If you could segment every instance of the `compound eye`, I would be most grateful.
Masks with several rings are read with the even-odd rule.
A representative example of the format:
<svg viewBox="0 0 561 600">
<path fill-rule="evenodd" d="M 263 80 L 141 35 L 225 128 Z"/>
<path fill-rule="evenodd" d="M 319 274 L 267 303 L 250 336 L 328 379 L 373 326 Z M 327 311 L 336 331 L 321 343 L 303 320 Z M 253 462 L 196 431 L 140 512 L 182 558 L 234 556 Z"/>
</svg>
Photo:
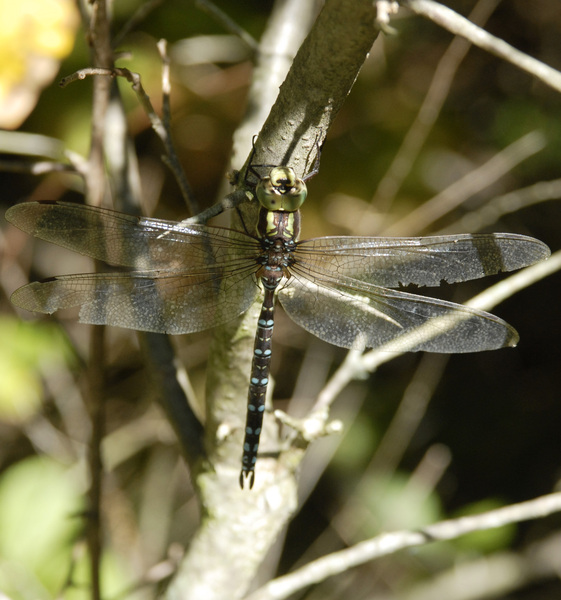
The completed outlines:
<svg viewBox="0 0 561 600">
<path fill-rule="evenodd" d="M 256 195 L 261 205 L 266 209 L 272 211 L 282 211 L 293 212 L 299 209 L 305 200 L 307 195 L 307 189 L 305 184 L 302 179 L 297 178 L 292 168 L 288 167 L 276 167 L 271 170 L 269 176 L 262 178 L 256 186 Z"/>
</svg>

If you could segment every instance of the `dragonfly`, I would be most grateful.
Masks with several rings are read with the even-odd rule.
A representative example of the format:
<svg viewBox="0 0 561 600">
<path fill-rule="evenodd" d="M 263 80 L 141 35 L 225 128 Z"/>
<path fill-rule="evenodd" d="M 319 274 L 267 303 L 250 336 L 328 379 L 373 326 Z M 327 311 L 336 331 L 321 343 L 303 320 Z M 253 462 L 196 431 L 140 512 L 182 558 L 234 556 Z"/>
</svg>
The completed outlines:
<svg viewBox="0 0 561 600">
<path fill-rule="evenodd" d="M 517 345 L 518 334 L 509 324 L 492 314 L 443 300 L 418 295 L 399 289 L 405 285 L 429 286 L 466 281 L 531 265 L 550 256 L 549 247 L 532 237 L 507 233 L 394 238 L 341 236 L 299 240 L 300 209 L 307 196 L 306 182 L 289 166 L 260 165 L 271 169 L 254 184 L 253 192 L 260 204 L 257 228 L 252 232 L 128 215 L 108 209 L 59 201 L 28 202 L 13 206 L 6 213 L 7 220 L 29 234 L 128 271 L 67 275 L 27 284 L 13 292 L 12 303 L 26 310 L 50 314 L 60 309 L 79 308 L 79 322 L 171 334 L 188 334 L 226 323 L 245 312 L 261 293 L 262 305 L 258 319 L 250 377 L 240 483 L 253 487 L 270 370 L 276 299 L 296 323 L 319 338 L 342 348 L 354 348 L 359 340 L 363 347 L 395 351 L 425 351 L 441 353 L 475 352 Z"/>
</svg>

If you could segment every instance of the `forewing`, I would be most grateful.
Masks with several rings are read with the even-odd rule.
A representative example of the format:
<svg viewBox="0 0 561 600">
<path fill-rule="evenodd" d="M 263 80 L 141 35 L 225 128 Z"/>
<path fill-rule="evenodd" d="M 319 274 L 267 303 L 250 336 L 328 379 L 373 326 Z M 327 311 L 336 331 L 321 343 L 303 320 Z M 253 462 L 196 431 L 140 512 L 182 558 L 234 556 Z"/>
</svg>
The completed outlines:
<svg viewBox="0 0 561 600">
<path fill-rule="evenodd" d="M 337 278 L 348 277 L 383 287 L 397 287 L 401 285 L 438 286 L 444 281 L 451 283 L 470 280 L 505 271 L 510 271 L 533 264 L 548 257 L 551 253 L 546 245 L 535 239 L 519 234 L 492 234 L 441 236 L 406 238 L 342 237 L 328 237 L 299 242 L 295 255 L 296 259 L 307 269 L 320 276 Z"/>
<path fill-rule="evenodd" d="M 190 226 L 175 222 L 133 216 L 102 208 L 63 202 L 28 202 L 11 207 L 6 213 L 7 220 L 31 235 L 110 264 L 131 267 L 141 270 L 187 270 L 194 272 L 225 263 L 234 266 L 244 261 L 247 255 L 255 254 L 258 243 L 249 236 L 226 229 L 196 225 Z"/>
<path fill-rule="evenodd" d="M 516 331 L 504 321 L 488 313 L 449 302 L 386 289 L 358 282 L 347 285 L 331 282 L 329 286 L 311 280 L 293 271 L 293 277 L 279 293 L 279 298 L 285 310 L 295 322 L 324 341 L 341 347 L 350 348 L 357 344 L 370 348 L 382 347 L 388 351 L 426 351 L 444 353 L 462 353 L 489 350 L 516 345 L 518 338 Z"/>
</svg>

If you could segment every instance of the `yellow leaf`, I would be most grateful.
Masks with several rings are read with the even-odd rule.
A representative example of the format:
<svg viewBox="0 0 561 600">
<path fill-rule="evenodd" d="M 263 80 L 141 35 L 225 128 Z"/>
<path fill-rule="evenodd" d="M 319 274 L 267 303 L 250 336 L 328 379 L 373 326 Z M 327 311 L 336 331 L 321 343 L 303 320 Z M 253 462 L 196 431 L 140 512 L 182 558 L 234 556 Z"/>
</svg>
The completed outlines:
<svg viewBox="0 0 561 600">
<path fill-rule="evenodd" d="M 0 77 L 0 128 L 17 128 L 34 108 L 41 90 L 53 80 L 59 68 L 59 61 L 69 54 L 72 49 L 79 20 L 78 12 L 73 0 L 0 0 Z"/>
</svg>

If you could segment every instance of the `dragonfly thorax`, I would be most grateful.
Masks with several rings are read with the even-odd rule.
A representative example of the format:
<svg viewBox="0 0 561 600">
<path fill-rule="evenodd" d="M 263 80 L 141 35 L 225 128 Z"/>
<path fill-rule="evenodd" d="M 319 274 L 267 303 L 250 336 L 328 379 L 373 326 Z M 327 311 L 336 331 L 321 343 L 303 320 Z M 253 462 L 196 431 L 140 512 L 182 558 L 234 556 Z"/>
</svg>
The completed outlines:
<svg viewBox="0 0 561 600">
<path fill-rule="evenodd" d="M 283 211 L 290 212 L 297 211 L 301 206 L 305 200 L 307 195 L 307 187 L 303 180 L 296 176 L 293 169 L 289 167 L 276 167 L 270 170 L 269 176 L 261 178 L 256 187 L 256 194 L 261 206 L 270 211 Z"/>
<path fill-rule="evenodd" d="M 300 231 L 300 212 L 271 211 L 262 207 L 260 210 L 257 225 L 257 234 L 264 246 L 271 240 L 280 239 L 286 242 L 290 242 L 294 243 L 298 238 Z"/>
</svg>

